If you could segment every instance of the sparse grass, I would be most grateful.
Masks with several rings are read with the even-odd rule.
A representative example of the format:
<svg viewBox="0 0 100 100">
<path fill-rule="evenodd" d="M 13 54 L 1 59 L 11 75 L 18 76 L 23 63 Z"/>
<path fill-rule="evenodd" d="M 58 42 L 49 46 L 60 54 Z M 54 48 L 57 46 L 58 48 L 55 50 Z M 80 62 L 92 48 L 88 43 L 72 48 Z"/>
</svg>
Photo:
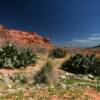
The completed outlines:
<svg viewBox="0 0 100 100">
<path fill-rule="evenodd" d="M 63 79 L 55 85 L 53 87 L 50 85 L 44 85 L 39 87 L 34 85 L 33 83 L 29 84 L 25 82 L 23 85 L 20 81 L 19 81 L 14 82 L 16 81 L 11 82 L 11 87 L 7 87 L 6 85 L 8 84 L 3 84 L 6 82 L 2 81 L 1 85 L 0 83 L 0 87 L 3 87 L 1 88 L 0 89 L 0 100 L 28 100 L 30 97 L 33 100 L 54 100 L 51 98 L 57 98 L 57 100 L 67 100 L 65 99 L 72 100 L 77 100 L 79 98 L 83 100 L 85 100 L 86 98 L 86 100 L 90 98 L 88 95 L 85 95 L 84 90 L 86 87 L 88 90 L 88 87 L 95 89 L 94 93 L 95 91 L 96 93 L 96 89 L 99 93 L 98 89 L 99 90 L 100 90 L 100 86 L 99 88 L 100 82 L 100 77 L 95 77 L 95 79 L 93 80 L 88 80 L 76 79 L 72 79 L 71 77 L 69 78 Z M 63 83 L 68 87 L 64 88 L 61 85 Z M 21 73 L 17 73 L 20 74 L 19 77 L 22 76 Z M 18 79 L 20 80 L 20 78 Z"/>
<path fill-rule="evenodd" d="M 20 72 L 13 74 L 14 79 L 13 80 L 11 75 L 10 77 L 9 75 L 10 81 L 7 82 L 11 85 L 10 86 L 3 80 L 9 76 L 1 75 L 0 73 L 0 100 L 89 100 L 90 98 L 90 96 L 85 94 L 85 89 L 87 89 L 89 88 L 93 90 L 94 91 L 93 94 L 99 93 L 100 89 L 100 77 L 95 77 L 93 78 L 95 79 L 91 80 L 75 79 L 72 77 L 62 79 L 58 81 L 57 82 L 57 83 L 53 85 L 49 84 L 34 85 L 34 79 L 33 76 L 35 75 L 29 72 L 20 71 Z M 59 76 L 60 76 L 59 70 L 60 72 L 61 70 L 63 75 L 64 74 L 66 73 L 64 72 L 60 69 L 59 68 L 65 59 L 67 59 L 71 56 L 69 55 L 68 55 L 64 58 L 59 59 L 55 59 L 47 58 L 47 55 L 39 54 L 37 54 L 38 58 L 38 61 L 45 62 L 41 64 L 43 64 L 43 66 L 48 59 L 51 63 L 52 62 L 53 71 Z M 23 80 L 24 78 L 24 83 L 22 82 Z M 18 75 L 17 79 L 15 76 L 17 76 Z M 33 66 L 36 67 L 38 66 Z M 57 71 L 58 69 L 59 71 Z M 34 73 L 34 70 L 33 71 Z"/>
<path fill-rule="evenodd" d="M 55 98 L 54 100 L 56 99 L 57 100 L 68 100 L 66 99 L 71 100 L 77 100 L 79 98 L 83 100 L 86 100 L 90 98 L 89 96 L 84 94 L 84 88 L 79 86 L 77 87 L 72 87 L 68 88 L 65 90 L 61 88 L 57 87 L 53 88 L 47 87 L 48 88 L 44 87 L 43 89 L 34 89 L 31 91 L 30 89 L 17 91 L 14 93 L 10 93 L 12 92 L 7 93 L 7 92 L 2 95 L 4 96 L 0 96 L 0 100 L 24 100 L 22 99 L 27 100 L 31 98 L 33 100 L 53 100 L 53 98 Z"/>
</svg>

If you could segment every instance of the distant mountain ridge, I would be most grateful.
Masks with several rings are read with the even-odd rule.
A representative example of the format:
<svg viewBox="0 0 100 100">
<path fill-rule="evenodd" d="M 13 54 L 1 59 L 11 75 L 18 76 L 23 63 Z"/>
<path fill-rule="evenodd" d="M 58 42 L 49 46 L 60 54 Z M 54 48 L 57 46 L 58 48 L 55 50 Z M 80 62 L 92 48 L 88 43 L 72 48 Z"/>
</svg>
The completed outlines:
<svg viewBox="0 0 100 100">
<path fill-rule="evenodd" d="M 98 46 L 94 46 L 93 48 L 100 48 L 100 45 L 96 45 Z"/>
<path fill-rule="evenodd" d="M 40 47 L 48 49 L 51 49 L 53 46 L 50 40 L 50 39 L 42 37 L 43 36 L 38 35 L 38 33 L 36 32 L 30 32 L 22 31 L 14 29 L 10 29 L 4 26 L 5 25 L 0 25 L 0 45 L 1 45 L 6 42 L 11 42 L 11 43 L 19 45 L 19 46 L 30 47 L 33 49 L 36 47 Z"/>
</svg>

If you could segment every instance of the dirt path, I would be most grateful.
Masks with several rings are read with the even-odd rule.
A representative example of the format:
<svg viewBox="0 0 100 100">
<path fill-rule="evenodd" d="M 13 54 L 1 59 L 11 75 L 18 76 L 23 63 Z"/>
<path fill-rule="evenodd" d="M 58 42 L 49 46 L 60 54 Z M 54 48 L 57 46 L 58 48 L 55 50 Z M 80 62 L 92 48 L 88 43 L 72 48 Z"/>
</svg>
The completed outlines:
<svg viewBox="0 0 100 100">
<path fill-rule="evenodd" d="M 90 89 L 86 88 L 84 91 L 84 94 L 89 97 L 91 98 L 88 100 L 100 100 L 100 92 L 98 92 L 94 89 Z"/>
</svg>

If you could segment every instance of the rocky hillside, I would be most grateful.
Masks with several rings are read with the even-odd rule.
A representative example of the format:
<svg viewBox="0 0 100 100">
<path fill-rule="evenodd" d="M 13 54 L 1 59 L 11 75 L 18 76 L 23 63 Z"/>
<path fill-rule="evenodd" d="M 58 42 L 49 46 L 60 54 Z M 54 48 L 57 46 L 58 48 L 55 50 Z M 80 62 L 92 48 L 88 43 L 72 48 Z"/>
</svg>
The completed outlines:
<svg viewBox="0 0 100 100">
<path fill-rule="evenodd" d="M 1 45 L 6 42 L 10 42 L 15 44 L 19 46 L 30 47 L 33 49 L 37 47 L 37 48 L 41 48 L 50 49 L 53 47 L 49 39 L 47 38 L 41 37 L 43 36 L 38 35 L 38 33 L 34 32 L 28 32 L 12 29 L 10 29 L 2 25 L 0 25 L 0 45 Z"/>
</svg>

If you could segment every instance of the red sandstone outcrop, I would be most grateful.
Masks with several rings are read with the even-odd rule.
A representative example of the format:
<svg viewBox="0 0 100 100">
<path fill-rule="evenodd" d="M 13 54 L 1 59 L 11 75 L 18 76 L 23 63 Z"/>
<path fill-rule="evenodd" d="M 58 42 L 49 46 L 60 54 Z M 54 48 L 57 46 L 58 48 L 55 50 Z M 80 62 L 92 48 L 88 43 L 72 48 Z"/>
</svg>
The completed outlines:
<svg viewBox="0 0 100 100">
<path fill-rule="evenodd" d="M 0 25 L 0 45 L 1 45 L 6 42 L 10 42 L 20 46 L 29 47 L 31 47 L 33 50 L 36 46 L 46 48 L 47 49 L 51 49 L 53 46 L 48 38 L 44 38 L 41 36 L 37 34 L 39 33 L 33 32 L 27 32 L 13 29 L 9 29 L 2 25 Z"/>
</svg>

